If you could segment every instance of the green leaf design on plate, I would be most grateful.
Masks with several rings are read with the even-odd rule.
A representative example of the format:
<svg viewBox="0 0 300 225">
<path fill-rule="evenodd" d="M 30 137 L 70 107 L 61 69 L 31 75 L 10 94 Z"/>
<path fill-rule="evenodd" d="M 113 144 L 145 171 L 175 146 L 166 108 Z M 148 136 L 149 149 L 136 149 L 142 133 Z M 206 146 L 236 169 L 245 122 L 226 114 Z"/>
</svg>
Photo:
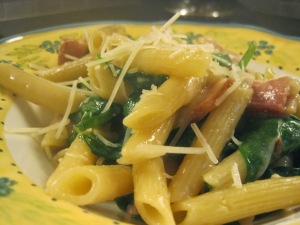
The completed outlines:
<svg viewBox="0 0 300 225">
<path fill-rule="evenodd" d="M 33 54 L 37 54 L 41 52 L 43 50 L 41 49 L 40 49 L 38 45 L 34 45 L 29 44 L 25 45 L 21 45 L 20 47 L 14 49 L 14 51 L 7 53 L 7 56 L 13 56 L 19 58 L 17 59 L 22 59 L 29 56 Z"/>
<path fill-rule="evenodd" d="M 13 61 L 9 60 L 2 59 L 2 61 L 0 58 L 0 63 L 4 63 L 14 65 L 14 66 L 20 68 L 18 69 L 22 69 L 20 64 L 14 63 Z"/>
<path fill-rule="evenodd" d="M 50 53 L 57 54 L 59 53 L 59 49 L 61 42 L 57 40 L 56 40 L 52 42 L 52 41 L 47 40 L 45 41 L 41 44 L 40 43 L 39 48 L 43 49 Z"/>
<path fill-rule="evenodd" d="M 275 46 L 270 44 L 270 43 L 267 42 L 269 41 L 261 40 L 256 43 L 256 45 L 257 47 L 254 55 L 257 56 L 259 56 L 263 54 L 270 55 L 272 55 L 275 49 Z"/>
<path fill-rule="evenodd" d="M 1 177 L 0 180 L 0 197 L 3 197 L 9 195 L 12 191 L 13 193 L 13 189 L 11 187 L 17 183 L 17 182 L 6 177 Z"/>
</svg>

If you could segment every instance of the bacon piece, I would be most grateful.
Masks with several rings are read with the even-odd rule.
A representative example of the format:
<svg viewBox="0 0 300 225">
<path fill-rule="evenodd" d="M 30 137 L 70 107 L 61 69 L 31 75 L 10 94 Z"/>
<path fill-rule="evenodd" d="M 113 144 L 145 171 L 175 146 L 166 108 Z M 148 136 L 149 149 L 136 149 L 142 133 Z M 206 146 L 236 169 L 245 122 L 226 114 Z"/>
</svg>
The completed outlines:
<svg viewBox="0 0 300 225">
<path fill-rule="evenodd" d="M 294 80 L 290 77 L 285 76 L 279 78 L 266 81 L 254 81 L 252 88 L 254 92 L 251 100 L 247 108 L 252 112 L 261 113 L 265 113 L 277 115 L 286 115 L 286 108 L 289 102 L 289 100 L 292 96 L 292 92 L 291 81 Z"/>
<path fill-rule="evenodd" d="M 76 58 L 80 58 L 84 56 L 84 55 L 88 53 L 88 46 L 86 42 L 72 39 L 65 39 L 67 40 L 63 40 L 60 47 L 60 52 L 58 58 L 58 64 L 61 65 L 68 61 L 73 61 L 69 58 L 65 56 L 68 55 L 69 55 Z"/>
</svg>

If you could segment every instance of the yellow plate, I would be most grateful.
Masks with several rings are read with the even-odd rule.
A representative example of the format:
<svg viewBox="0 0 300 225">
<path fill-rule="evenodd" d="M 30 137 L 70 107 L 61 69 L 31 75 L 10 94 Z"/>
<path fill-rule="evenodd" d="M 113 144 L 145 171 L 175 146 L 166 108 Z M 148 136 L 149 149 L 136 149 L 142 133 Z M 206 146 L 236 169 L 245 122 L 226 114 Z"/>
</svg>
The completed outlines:
<svg viewBox="0 0 300 225">
<path fill-rule="evenodd" d="M 3 127 L 42 126 L 47 119 L 47 114 L 40 113 L 40 109 L 7 92 L 0 87 L 0 224 L 5 225 L 28 224 L 32 225 L 41 224 L 79 225 L 96 224 L 107 225 L 128 224 L 120 221 L 129 221 L 126 216 L 110 204 L 104 204 L 88 208 L 80 208 L 66 202 L 53 198 L 45 193 L 42 187 L 49 173 L 53 169 L 33 139 L 25 135 L 6 134 Z M 300 40 L 285 37 L 255 29 L 235 26 L 228 26 L 189 24 L 182 24 L 173 25 L 174 31 L 187 34 L 190 42 L 201 36 L 209 37 L 226 49 L 239 54 L 243 54 L 247 48 L 249 42 L 255 41 L 258 46 L 254 60 L 257 64 L 251 65 L 256 69 L 261 69 L 261 64 L 271 66 L 279 73 L 300 75 Z M 0 62 L 14 64 L 30 72 L 34 72 L 30 69 L 29 64 L 52 67 L 56 65 L 58 48 L 61 40 L 68 37 L 79 39 L 84 37 L 85 32 L 92 32 L 104 24 L 80 24 L 46 29 L 4 39 L 0 45 Z M 129 34 L 134 38 L 147 33 L 154 24 L 124 24 Z M 300 217 L 299 213 L 291 211 L 283 218 L 275 217 L 267 221 L 267 224 L 273 224 Z M 288 224 L 297 224 L 292 222 Z"/>
</svg>

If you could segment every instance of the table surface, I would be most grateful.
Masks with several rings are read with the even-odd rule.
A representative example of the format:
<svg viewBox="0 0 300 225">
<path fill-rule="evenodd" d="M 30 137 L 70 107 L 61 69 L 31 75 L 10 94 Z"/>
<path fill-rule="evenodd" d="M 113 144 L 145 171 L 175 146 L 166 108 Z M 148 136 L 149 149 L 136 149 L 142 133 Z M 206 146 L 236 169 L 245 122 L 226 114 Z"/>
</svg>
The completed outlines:
<svg viewBox="0 0 300 225">
<path fill-rule="evenodd" d="M 0 38 L 4 38 L 9 36 L 42 28 L 67 24 L 86 22 L 103 21 L 107 20 L 112 21 L 117 20 L 150 22 L 159 21 L 164 21 L 171 17 L 174 13 L 170 8 L 170 4 L 174 4 L 174 0 L 92 0 L 54 0 L 50 1 L 46 0 L 0 0 Z M 291 14 L 291 16 L 285 14 L 283 15 L 278 12 L 286 12 L 281 10 L 273 13 L 265 7 L 265 9 L 258 10 L 246 4 L 241 0 L 216 0 L 223 4 L 226 2 L 226 6 L 229 11 L 225 16 L 207 17 L 201 12 L 197 12 L 192 15 L 182 16 L 180 21 L 190 21 L 203 23 L 244 24 L 269 30 L 275 33 L 300 38 L 300 18 Z M 187 3 L 190 0 L 182 0 Z"/>
</svg>

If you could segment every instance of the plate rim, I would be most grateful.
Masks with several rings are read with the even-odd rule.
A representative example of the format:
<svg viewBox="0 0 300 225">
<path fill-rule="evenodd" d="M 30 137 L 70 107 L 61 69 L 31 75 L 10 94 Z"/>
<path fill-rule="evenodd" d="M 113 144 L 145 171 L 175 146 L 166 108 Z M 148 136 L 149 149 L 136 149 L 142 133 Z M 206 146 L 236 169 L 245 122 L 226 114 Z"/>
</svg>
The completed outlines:
<svg viewBox="0 0 300 225">
<path fill-rule="evenodd" d="M 148 21 L 126 20 L 102 20 L 100 21 L 96 20 L 92 20 L 94 21 L 79 22 L 62 24 L 44 27 L 30 30 L 11 35 L 0 39 L 0 45 L 5 44 L 10 40 L 22 36 L 24 36 L 51 31 L 62 29 L 74 28 L 79 27 L 90 26 L 100 24 L 98 25 L 121 24 L 144 25 L 156 25 L 156 24 L 160 25 L 165 23 L 166 21 L 161 20 L 153 21 Z M 287 39 L 300 42 L 300 36 L 290 35 L 278 32 L 271 29 L 260 26 L 245 23 L 229 22 L 208 22 L 180 19 L 176 21 L 175 20 L 174 25 L 183 25 L 181 24 L 193 25 L 204 26 L 219 27 L 217 26 L 232 28 L 242 28 L 257 31 L 263 32 L 268 34 Z"/>
</svg>

